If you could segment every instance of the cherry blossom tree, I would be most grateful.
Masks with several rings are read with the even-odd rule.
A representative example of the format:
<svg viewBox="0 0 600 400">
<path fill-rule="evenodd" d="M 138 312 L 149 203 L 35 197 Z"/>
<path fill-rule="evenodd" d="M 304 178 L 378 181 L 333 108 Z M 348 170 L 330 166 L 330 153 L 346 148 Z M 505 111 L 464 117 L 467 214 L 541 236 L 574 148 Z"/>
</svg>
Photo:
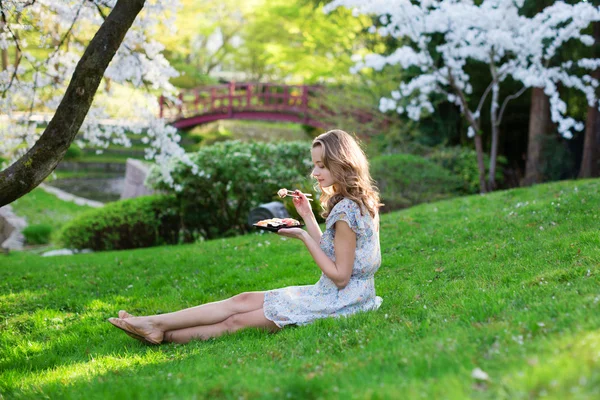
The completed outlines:
<svg viewBox="0 0 600 400">
<path fill-rule="evenodd" d="M 584 94 L 590 106 L 597 104 L 595 90 L 599 82 L 587 73 L 600 67 L 600 59 L 583 59 L 554 63 L 558 50 L 568 41 L 578 41 L 588 46 L 594 45 L 594 38 L 582 32 L 593 22 L 600 20 L 600 9 L 586 2 L 570 5 L 559 0 L 530 19 L 520 14 L 524 0 L 484 0 L 480 2 L 469 0 L 375 0 L 367 2 L 360 0 L 335 0 L 327 5 L 326 12 L 342 6 L 352 9 L 355 15 L 365 14 L 378 16 L 379 24 L 370 28 L 384 37 L 390 35 L 405 44 L 389 55 L 371 54 L 356 57 L 355 72 L 367 67 L 380 70 L 389 65 L 418 72 L 414 78 L 402 83 L 391 95 L 380 100 L 379 108 L 383 112 L 392 110 L 418 121 L 424 113 L 434 113 L 433 96 L 443 95 L 451 102 L 459 106 L 468 123 L 468 136 L 474 139 L 480 174 L 480 188 L 482 193 L 494 189 L 500 127 L 508 102 L 524 93 L 529 88 L 541 88 L 549 98 L 551 120 L 557 124 L 559 133 L 566 138 L 571 138 L 574 131 L 582 131 L 584 124 L 567 115 L 567 105 L 560 97 L 559 86 L 577 89 Z M 473 97 L 471 81 L 467 68 L 474 64 L 485 64 L 489 70 L 489 85 L 481 97 Z M 489 96 L 489 105 L 491 138 L 490 161 L 486 183 L 482 137 L 481 114 Z M 501 98 L 501 87 L 510 79 L 521 84 L 520 90 Z"/>
<path fill-rule="evenodd" d="M 164 46 L 151 38 L 156 34 L 160 21 L 169 27 L 169 16 L 174 17 L 178 1 L 163 0 L 7 0 L 0 2 L 0 49 L 2 53 L 2 68 L 0 76 L 0 154 L 10 166 L 0 173 L 0 206 L 10 203 L 39 185 L 54 169 L 74 140 L 81 146 L 89 145 L 102 149 L 112 143 L 127 146 L 132 144 L 125 132 L 140 134 L 143 142 L 148 144 L 146 158 L 153 159 L 162 167 L 164 176 L 170 176 L 168 160 L 175 156 L 186 161 L 185 153 L 178 144 L 179 139 L 176 130 L 157 118 L 157 95 L 172 96 L 175 89 L 169 82 L 170 78 L 178 75 L 161 53 Z M 109 116 L 107 111 L 116 99 L 114 85 L 130 86 L 143 93 L 138 103 L 129 105 L 130 112 L 120 124 L 103 125 L 102 120 Z M 37 124 L 29 122 L 33 114 L 42 111 L 55 114 L 42 134 L 36 132 Z M 103 80 L 115 84 L 105 85 L 105 90 L 95 98 L 97 90 Z"/>
</svg>

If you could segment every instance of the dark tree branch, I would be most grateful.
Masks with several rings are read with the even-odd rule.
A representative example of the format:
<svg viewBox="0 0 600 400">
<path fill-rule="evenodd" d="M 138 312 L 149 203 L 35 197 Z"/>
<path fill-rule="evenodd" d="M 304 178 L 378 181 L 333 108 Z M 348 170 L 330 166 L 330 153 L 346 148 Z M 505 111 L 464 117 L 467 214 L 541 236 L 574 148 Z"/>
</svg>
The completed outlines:
<svg viewBox="0 0 600 400">
<path fill-rule="evenodd" d="M 54 116 L 38 141 L 27 153 L 8 168 L 0 173 L 0 207 L 10 203 L 27 193 L 40 184 L 55 168 L 62 159 L 68 148 L 76 136 L 86 116 L 105 71 L 135 19 L 143 7 L 145 0 L 119 0 L 89 44 L 77 66 L 64 96 Z"/>
<path fill-rule="evenodd" d="M 517 93 L 507 96 L 504 101 L 499 114 L 497 121 L 498 125 L 501 123 L 504 111 L 509 101 L 517 98 L 523 94 L 528 88 L 529 87 L 523 86 Z"/>
<path fill-rule="evenodd" d="M 484 93 L 481 98 L 478 106 L 476 110 L 476 115 L 478 120 L 480 117 L 480 113 L 483 106 L 484 102 L 493 86 L 494 81 L 492 81 L 488 86 L 484 92 Z"/>
</svg>

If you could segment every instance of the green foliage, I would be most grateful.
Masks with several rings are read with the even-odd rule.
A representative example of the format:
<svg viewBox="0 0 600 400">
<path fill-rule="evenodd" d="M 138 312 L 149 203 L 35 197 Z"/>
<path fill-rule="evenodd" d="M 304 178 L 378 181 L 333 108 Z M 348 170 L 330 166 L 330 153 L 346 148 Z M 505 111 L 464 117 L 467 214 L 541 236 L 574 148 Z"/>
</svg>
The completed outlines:
<svg viewBox="0 0 600 400">
<path fill-rule="evenodd" d="M 541 151 L 541 159 L 539 167 L 544 181 L 551 181 L 574 178 L 575 163 L 573 154 L 569 149 L 565 141 L 554 136 L 543 136 L 539 139 L 542 140 Z"/>
<path fill-rule="evenodd" d="M 376 157 L 371 162 L 371 174 L 376 181 L 381 193 L 382 201 L 385 205 L 386 211 L 409 207 L 420 203 L 429 202 L 449 197 L 459 193 L 461 186 L 461 180 L 453 175 L 448 171 L 429 160 L 419 156 L 408 154 L 395 154 Z"/>
<path fill-rule="evenodd" d="M 84 154 L 82 149 L 77 146 L 73 144 L 67 149 L 67 152 L 65 153 L 64 160 L 69 161 L 76 160 L 80 159 L 83 155 Z"/>
<path fill-rule="evenodd" d="M 175 193 L 178 200 L 183 221 L 184 241 L 194 240 L 198 237 L 207 238 L 236 235 L 248 231 L 247 218 L 250 210 L 264 203 L 272 201 L 278 189 L 296 184 L 303 185 L 312 166 L 309 157 L 310 146 L 308 142 L 246 143 L 239 141 L 229 141 L 202 148 L 197 152 L 189 155 L 193 163 L 197 166 L 199 173 L 194 175 L 190 166 L 177 162 L 173 175 L 175 187 L 182 189 Z M 149 174 L 148 183 L 158 190 L 170 190 L 170 186 L 162 179 L 158 167 L 154 167 Z"/>
<path fill-rule="evenodd" d="M 51 236 L 53 229 L 52 225 L 46 224 L 40 224 L 36 225 L 30 225 L 25 228 L 22 232 L 25 238 L 27 244 L 38 245 L 42 244 L 46 244 L 50 242 Z"/>
<path fill-rule="evenodd" d="M 175 86 L 182 89 L 191 89 L 203 85 L 209 85 L 218 83 L 216 80 L 200 72 L 197 66 L 177 60 L 171 61 L 172 66 L 180 72 L 180 76 L 170 79 L 170 82 Z"/>
<path fill-rule="evenodd" d="M 49 193 L 40 188 L 36 188 L 11 204 L 15 213 L 20 216 L 25 218 L 30 226 L 40 225 L 41 226 L 52 226 L 51 242 L 54 242 L 56 234 L 63 225 L 77 216 L 93 209 L 88 206 L 77 205 L 73 202 L 64 201 Z"/>
<path fill-rule="evenodd" d="M 300 125 L 293 123 L 251 120 L 220 120 L 215 122 L 194 127 L 183 136 L 201 145 L 195 147 L 194 151 L 198 149 L 202 146 L 208 146 L 218 142 L 237 140 L 244 142 L 254 142 L 305 141 L 310 138 L 314 137 L 307 134 Z"/>
<path fill-rule="evenodd" d="M 477 163 L 477 156 L 475 150 L 467 147 L 456 146 L 452 147 L 444 147 L 440 146 L 431 151 L 427 154 L 427 158 L 451 172 L 455 176 L 462 180 L 462 192 L 466 194 L 473 194 L 479 192 L 479 171 Z M 500 184 L 503 180 L 503 165 L 507 162 L 503 157 L 499 157 L 498 160 L 496 174 L 496 182 Z M 489 165 L 489 156 L 484 155 L 484 162 L 487 168 Z"/>
<path fill-rule="evenodd" d="M 141 197 L 110 203 L 101 208 L 92 210 L 79 216 L 65 225 L 60 235 L 59 241 L 64 247 L 82 249 L 87 248 L 95 250 L 117 250 L 148 247 L 164 244 L 172 244 L 178 242 L 179 220 L 175 199 L 171 196 L 155 195 Z"/>
<path fill-rule="evenodd" d="M 210 130 L 206 130 L 201 127 L 197 127 L 198 134 L 191 135 L 192 137 L 197 138 L 195 141 L 203 146 L 210 145 L 215 144 L 213 143 L 228 141 L 233 139 L 231 130 L 226 127 L 225 124 L 217 123 L 214 129 Z"/>
</svg>

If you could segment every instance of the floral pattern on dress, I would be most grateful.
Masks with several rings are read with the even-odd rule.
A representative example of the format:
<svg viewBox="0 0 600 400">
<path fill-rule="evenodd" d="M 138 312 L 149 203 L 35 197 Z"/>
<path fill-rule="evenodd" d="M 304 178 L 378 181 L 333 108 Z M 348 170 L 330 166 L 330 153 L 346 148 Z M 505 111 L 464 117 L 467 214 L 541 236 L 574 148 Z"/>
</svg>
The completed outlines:
<svg viewBox="0 0 600 400">
<path fill-rule="evenodd" d="M 380 267 L 381 259 L 379 236 L 372 217 L 367 210 L 362 211 L 356 202 L 346 198 L 335 204 L 326 221 L 326 229 L 323 233 L 320 242 L 320 247 L 329 258 L 335 262 L 334 242 L 335 234 L 335 223 L 341 220 L 346 222 L 356 234 L 357 239 L 355 257 L 352 274 L 346 288 L 338 289 L 332 280 L 323 273 L 315 285 L 293 286 L 272 290 L 265 292 L 263 308 L 265 317 L 281 328 L 287 325 L 306 325 L 320 318 L 346 316 L 363 311 L 375 310 L 379 308 L 382 302 L 381 297 L 375 295 L 374 275 Z"/>
</svg>

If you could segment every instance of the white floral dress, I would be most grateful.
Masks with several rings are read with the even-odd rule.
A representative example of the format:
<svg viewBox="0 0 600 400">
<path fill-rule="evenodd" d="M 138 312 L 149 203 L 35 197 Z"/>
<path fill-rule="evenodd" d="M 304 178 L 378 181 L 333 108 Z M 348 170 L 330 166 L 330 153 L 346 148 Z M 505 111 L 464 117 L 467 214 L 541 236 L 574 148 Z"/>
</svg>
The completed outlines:
<svg viewBox="0 0 600 400">
<path fill-rule="evenodd" d="M 265 317 L 281 328 L 287 325 L 306 325 L 320 318 L 346 316 L 358 312 L 378 309 L 383 300 L 375 294 L 374 275 L 380 266 L 381 258 L 379 236 L 371 216 L 365 209 L 362 216 L 359 206 L 352 200 L 345 198 L 334 206 L 326 221 L 326 229 L 320 240 L 320 247 L 331 260 L 335 262 L 334 244 L 335 228 L 335 222 L 342 220 L 348 224 L 356 234 L 357 238 L 355 258 L 352 274 L 348 284 L 341 290 L 323 273 L 315 285 L 295 286 L 272 290 L 265 292 L 263 308 Z"/>
</svg>

